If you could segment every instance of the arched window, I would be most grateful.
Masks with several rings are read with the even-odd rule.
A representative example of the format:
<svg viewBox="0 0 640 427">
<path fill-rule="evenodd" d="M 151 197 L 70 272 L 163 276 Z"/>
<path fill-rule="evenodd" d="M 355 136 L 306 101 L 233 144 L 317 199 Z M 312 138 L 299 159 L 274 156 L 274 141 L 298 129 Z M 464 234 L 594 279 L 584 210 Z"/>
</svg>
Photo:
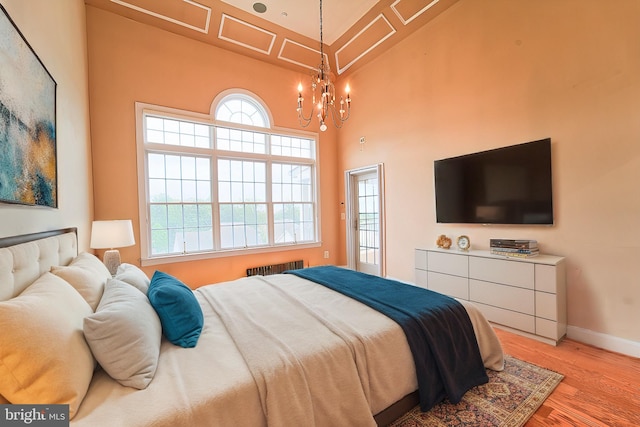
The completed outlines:
<svg viewBox="0 0 640 427">
<path fill-rule="evenodd" d="M 144 160 L 139 166 L 140 188 L 144 188 L 140 205 L 140 222 L 143 266 L 165 262 L 175 262 L 175 258 L 194 259 L 216 256 L 230 256 L 237 252 L 269 250 L 286 246 L 319 246 L 318 190 L 316 163 L 316 135 L 306 132 L 272 129 L 269 111 L 261 100 L 242 90 L 229 90 L 219 95 L 212 104 L 210 115 L 138 103 L 136 107 L 139 152 Z"/>
<path fill-rule="evenodd" d="M 217 105 L 215 115 L 215 119 L 219 121 L 224 121 L 238 124 L 269 128 L 270 126 L 269 119 L 266 111 L 262 105 L 253 98 L 247 95 L 237 93 L 233 93 L 224 97 Z"/>
</svg>

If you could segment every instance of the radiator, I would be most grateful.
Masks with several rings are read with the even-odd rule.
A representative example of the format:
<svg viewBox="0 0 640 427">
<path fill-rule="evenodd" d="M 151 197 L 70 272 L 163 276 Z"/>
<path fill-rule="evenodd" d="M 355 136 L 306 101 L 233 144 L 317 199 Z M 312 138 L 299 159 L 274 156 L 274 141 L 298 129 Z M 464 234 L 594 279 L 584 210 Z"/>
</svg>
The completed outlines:
<svg viewBox="0 0 640 427">
<path fill-rule="evenodd" d="M 300 269 L 304 267 L 303 260 L 296 260 L 298 261 L 293 261 L 277 264 L 266 265 L 258 267 L 249 268 L 245 271 L 247 276 L 261 275 L 265 276 L 267 275 L 278 274 L 283 272 L 287 270 Z"/>
</svg>

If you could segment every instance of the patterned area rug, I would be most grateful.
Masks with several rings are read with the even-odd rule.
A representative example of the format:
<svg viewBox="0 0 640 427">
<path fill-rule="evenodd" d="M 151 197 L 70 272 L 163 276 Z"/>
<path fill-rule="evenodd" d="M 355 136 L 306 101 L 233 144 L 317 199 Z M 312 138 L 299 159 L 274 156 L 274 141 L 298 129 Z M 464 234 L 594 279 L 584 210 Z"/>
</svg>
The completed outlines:
<svg viewBox="0 0 640 427">
<path fill-rule="evenodd" d="M 389 426 L 392 427 L 413 427 L 432 426 L 453 427 L 462 426 L 487 427 L 491 426 L 512 427 L 522 427 L 542 404 L 564 377 L 560 374 L 517 359 L 510 356 L 505 356 L 505 370 L 500 372 L 488 370 L 489 382 L 468 391 L 461 402 L 455 405 L 445 400 L 427 412 L 421 412 L 417 406 Z"/>
</svg>

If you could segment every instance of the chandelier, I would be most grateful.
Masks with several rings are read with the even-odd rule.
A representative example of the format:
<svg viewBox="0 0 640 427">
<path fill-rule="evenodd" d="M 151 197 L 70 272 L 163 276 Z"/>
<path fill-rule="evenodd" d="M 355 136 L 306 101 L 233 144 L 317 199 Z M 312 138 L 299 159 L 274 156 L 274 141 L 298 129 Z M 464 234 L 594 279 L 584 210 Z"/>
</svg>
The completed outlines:
<svg viewBox="0 0 640 427">
<path fill-rule="evenodd" d="M 303 109 L 302 84 L 298 84 L 297 112 L 299 122 L 302 127 L 307 127 L 311 123 L 313 116 L 313 108 L 316 107 L 321 131 L 326 131 L 328 116 L 331 116 L 335 126 L 340 129 L 344 123 L 349 118 L 351 101 L 349 84 L 345 87 L 346 98 L 341 97 L 338 105 L 336 101 L 335 87 L 331 79 L 331 73 L 329 65 L 325 60 L 323 44 L 323 39 L 322 0 L 320 0 L 320 51 L 321 59 L 320 64 L 311 77 L 311 83 L 310 87 L 312 96 L 312 106 L 308 116 L 305 116 Z"/>
</svg>

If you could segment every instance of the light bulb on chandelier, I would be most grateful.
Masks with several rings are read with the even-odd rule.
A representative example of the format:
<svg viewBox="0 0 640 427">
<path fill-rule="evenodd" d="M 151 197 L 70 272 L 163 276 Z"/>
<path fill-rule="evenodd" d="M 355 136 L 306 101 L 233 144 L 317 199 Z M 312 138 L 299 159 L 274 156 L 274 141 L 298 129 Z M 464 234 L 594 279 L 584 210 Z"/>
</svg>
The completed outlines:
<svg viewBox="0 0 640 427">
<path fill-rule="evenodd" d="M 320 0 L 320 46 L 321 62 L 316 71 L 312 74 L 310 88 L 312 96 L 312 105 L 316 105 L 317 109 L 317 115 L 320 125 L 320 130 L 324 132 L 327 128 L 326 122 L 329 115 L 337 128 L 341 128 L 344 123 L 349 119 L 351 102 L 349 85 L 347 84 L 345 89 L 346 97 L 340 96 L 339 106 L 336 102 L 335 86 L 331 80 L 331 73 L 329 65 L 325 60 L 323 44 L 322 7 L 322 0 Z M 302 95 L 303 88 L 300 82 L 298 88 L 297 111 L 299 122 L 302 127 L 307 127 L 311 123 L 313 116 L 313 108 L 306 117 L 303 111 L 303 103 L 304 99 Z M 319 88 L 319 96 L 315 93 Z"/>
</svg>

